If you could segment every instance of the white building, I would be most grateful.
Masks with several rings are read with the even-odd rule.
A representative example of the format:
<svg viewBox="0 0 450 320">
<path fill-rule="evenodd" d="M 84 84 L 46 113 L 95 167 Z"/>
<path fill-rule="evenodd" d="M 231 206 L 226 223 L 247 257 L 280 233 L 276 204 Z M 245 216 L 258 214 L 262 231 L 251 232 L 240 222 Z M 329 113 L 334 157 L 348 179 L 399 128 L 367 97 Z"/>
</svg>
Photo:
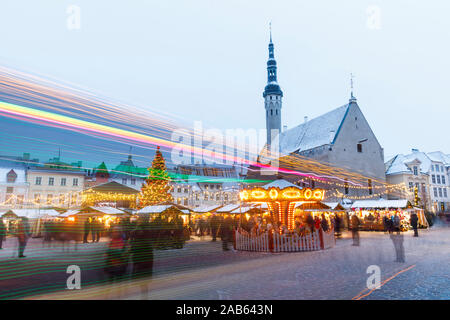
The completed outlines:
<svg viewBox="0 0 450 320">
<path fill-rule="evenodd" d="M 28 189 L 29 186 L 26 177 L 26 166 L 21 162 L 10 160 L 0 160 L 0 208 L 3 209 L 22 208 L 25 204 L 25 199 L 27 199 Z"/>
<path fill-rule="evenodd" d="M 388 184 L 396 184 L 404 182 L 412 193 L 414 188 L 417 187 L 421 199 L 425 200 L 425 208 L 435 213 L 447 212 L 450 211 L 450 185 L 449 180 L 450 160 L 450 156 L 439 151 L 428 153 L 422 152 L 413 148 L 411 153 L 407 155 L 398 154 L 386 163 L 386 176 Z M 410 193 L 410 200 L 413 200 Z"/>
</svg>

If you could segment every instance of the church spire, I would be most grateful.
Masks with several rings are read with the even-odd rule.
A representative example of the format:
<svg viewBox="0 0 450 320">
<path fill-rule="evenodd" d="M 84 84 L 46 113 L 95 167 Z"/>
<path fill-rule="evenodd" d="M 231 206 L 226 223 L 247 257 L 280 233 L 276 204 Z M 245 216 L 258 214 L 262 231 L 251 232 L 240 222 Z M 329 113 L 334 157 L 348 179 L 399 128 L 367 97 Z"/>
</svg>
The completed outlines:
<svg viewBox="0 0 450 320">
<path fill-rule="evenodd" d="M 283 94 L 277 82 L 277 63 L 274 56 L 274 45 L 272 41 L 272 33 L 271 22 L 270 25 L 270 41 L 268 46 L 269 54 L 269 58 L 267 62 L 268 83 L 263 94 L 263 98 L 270 94 L 273 94 L 282 96 Z"/>
<path fill-rule="evenodd" d="M 269 24 L 270 32 L 270 41 L 268 46 L 269 56 L 267 63 L 267 84 L 264 90 L 263 95 L 265 102 L 266 119 L 267 141 L 267 145 L 271 147 L 273 139 L 281 132 L 281 113 L 283 93 L 277 81 L 277 63 L 274 56 L 274 45 L 272 39 L 272 32 L 271 23 Z"/>
</svg>

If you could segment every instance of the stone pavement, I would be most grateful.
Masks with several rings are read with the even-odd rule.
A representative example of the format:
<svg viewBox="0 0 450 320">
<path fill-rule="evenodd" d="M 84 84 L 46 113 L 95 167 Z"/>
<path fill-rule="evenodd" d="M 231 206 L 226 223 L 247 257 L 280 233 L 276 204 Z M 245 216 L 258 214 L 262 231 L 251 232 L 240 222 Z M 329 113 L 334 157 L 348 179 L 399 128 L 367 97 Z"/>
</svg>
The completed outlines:
<svg viewBox="0 0 450 320">
<path fill-rule="evenodd" d="M 218 264 L 209 266 L 205 263 L 197 268 L 184 268 L 183 263 L 186 258 L 180 257 L 180 268 L 169 273 L 157 273 L 151 280 L 128 281 L 112 285 L 99 285 L 95 287 L 61 291 L 56 294 L 37 296 L 33 297 L 39 299 L 223 299 L 348 299 L 361 297 L 361 299 L 449 299 L 450 273 L 448 269 L 450 253 L 450 228 L 436 228 L 429 230 L 421 230 L 419 239 L 412 237 L 412 232 L 404 232 L 405 263 L 395 262 L 395 252 L 393 243 L 388 234 L 372 232 L 361 232 L 361 246 L 354 247 L 348 233 L 344 239 L 339 239 L 335 248 L 324 251 L 274 254 L 246 252 L 227 252 L 212 256 L 214 260 L 221 259 Z M 195 259 L 199 260 L 208 257 L 217 250 L 213 243 L 199 241 L 191 243 L 185 250 Z M 366 272 L 369 265 L 380 266 L 382 286 L 379 290 L 368 290 L 366 283 L 369 276 Z M 203 256 L 197 256 L 204 250 L 212 250 Z M 195 254 L 194 247 L 198 250 Z"/>
</svg>

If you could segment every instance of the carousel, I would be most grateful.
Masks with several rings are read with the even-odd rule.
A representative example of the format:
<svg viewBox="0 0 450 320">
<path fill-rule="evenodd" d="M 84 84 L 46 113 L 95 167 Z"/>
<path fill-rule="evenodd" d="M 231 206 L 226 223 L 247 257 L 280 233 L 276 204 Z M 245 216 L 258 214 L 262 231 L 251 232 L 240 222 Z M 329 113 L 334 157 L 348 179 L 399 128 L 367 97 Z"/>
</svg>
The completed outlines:
<svg viewBox="0 0 450 320">
<path fill-rule="evenodd" d="M 324 190 L 320 189 L 302 188 L 283 179 L 279 179 L 260 187 L 242 190 L 239 195 L 242 203 L 246 206 L 254 206 L 267 207 L 268 210 L 266 214 L 271 222 L 266 224 L 266 228 L 262 227 L 263 224 L 256 222 L 260 226 L 255 227 L 250 232 L 241 227 L 236 229 L 234 235 L 234 245 L 236 250 L 271 252 L 290 252 L 324 250 L 333 247 L 335 243 L 334 231 L 332 227 L 325 230 L 321 226 L 310 228 L 304 232 L 296 228 L 296 224 L 300 223 L 296 215 L 300 210 L 306 214 L 312 214 L 305 211 L 312 210 L 321 210 L 331 208 L 321 203 L 324 198 Z"/>
<path fill-rule="evenodd" d="M 261 203 L 266 204 L 272 221 L 278 222 L 278 224 L 287 226 L 288 230 L 294 230 L 294 212 L 299 203 L 304 207 L 313 208 L 320 206 L 320 202 L 324 197 L 324 190 L 320 189 L 301 188 L 285 180 L 280 179 L 263 186 L 250 189 L 245 189 L 239 193 L 242 202 L 256 204 Z"/>
</svg>

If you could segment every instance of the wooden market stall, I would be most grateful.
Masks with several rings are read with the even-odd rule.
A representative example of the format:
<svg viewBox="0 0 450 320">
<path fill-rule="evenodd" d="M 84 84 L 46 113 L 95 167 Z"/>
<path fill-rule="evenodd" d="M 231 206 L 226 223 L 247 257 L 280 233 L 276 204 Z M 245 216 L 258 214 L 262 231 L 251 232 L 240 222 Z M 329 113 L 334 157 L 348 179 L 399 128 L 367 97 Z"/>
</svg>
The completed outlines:
<svg viewBox="0 0 450 320">
<path fill-rule="evenodd" d="M 361 228 L 362 230 L 373 231 L 384 231 L 383 217 L 387 217 L 391 219 L 396 215 L 398 215 L 400 219 L 400 227 L 402 231 L 410 230 L 410 216 L 413 211 L 418 215 L 419 221 L 419 225 L 422 227 L 428 227 L 428 224 L 422 209 L 414 208 L 410 202 L 406 199 L 392 200 L 380 199 L 378 200 L 361 200 L 355 201 L 351 207 L 350 215 L 356 214 L 362 223 Z"/>
<path fill-rule="evenodd" d="M 8 234 L 15 234 L 16 226 L 19 220 L 23 218 L 26 218 L 30 227 L 31 237 L 40 237 L 42 233 L 43 227 L 43 222 L 50 217 L 54 217 L 59 215 L 59 212 L 53 209 L 28 208 L 30 209 L 10 209 L 1 216 L 6 226 Z"/>
<path fill-rule="evenodd" d="M 141 209 L 137 210 L 136 214 L 138 215 L 149 214 L 151 220 L 154 215 L 158 214 L 162 217 L 167 219 L 169 222 L 177 217 L 181 217 L 183 221 L 183 225 L 188 225 L 190 220 L 191 212 L 189 208 L 179 204 L 171 202 L 164 202 L 159 204 L 147 206 Z"/>
</svg>

